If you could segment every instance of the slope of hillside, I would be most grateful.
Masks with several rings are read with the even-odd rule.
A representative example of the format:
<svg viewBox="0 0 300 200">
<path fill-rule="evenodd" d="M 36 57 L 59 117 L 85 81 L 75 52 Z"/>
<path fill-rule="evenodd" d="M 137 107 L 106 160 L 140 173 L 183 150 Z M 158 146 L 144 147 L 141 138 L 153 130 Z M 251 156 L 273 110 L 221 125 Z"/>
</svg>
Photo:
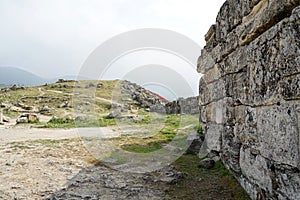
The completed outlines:
<svg viewBox="0 0 300 200">
<path fill-rule="evenodd" d="M 122 116 L 131 116 L 132 118 L 133 113 L 149 111 L 153 107 L 163 106 L 165 102 L 151 92 L 135 84 L 125 81 L 114 80 L 98 81 L 72 81 L 60 79 L 60 80 L 52 84 L 45 84 L 40 86 L 28 87 L 12 86 L 14 87 L 2 88 L 0 91 L 0 105 L 3 109 L 5 115 L 13 118 L 22 114 L 23 113 L 30 113 L 39 115 L 42 118 L 56 117 L 64 119 L 68 119 L 83 118 L 100 118 L 104 116 L 108 116 L 111 118 L 122 118 Z"/>
</svg>

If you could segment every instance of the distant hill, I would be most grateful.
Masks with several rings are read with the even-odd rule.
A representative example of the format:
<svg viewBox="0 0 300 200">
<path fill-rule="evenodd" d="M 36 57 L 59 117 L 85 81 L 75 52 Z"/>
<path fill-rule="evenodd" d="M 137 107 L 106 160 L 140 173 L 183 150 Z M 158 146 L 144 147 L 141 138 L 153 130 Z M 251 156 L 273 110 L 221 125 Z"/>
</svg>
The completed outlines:
<svg viewBox="0 0 300 200">
<path fill-rule="evenodd" d="M 50 81 L 46 79 L 29 72 L 24 70 L 12 67 L 0 67 L 0 85 L 14 85 L 14 84 L 22 86 L 31 86 L 42 85 Z"/>
<path fill-rule="evenodd" d="M 73 80 L 89 80 L 89 78 L 73 75 L 68 75 L 49 79 L 43 78 L 30 72 L 18 68 L 10 67 L 0 67 L 0 87 L 9 86 L 11 86 L 15 84 L 19 86 L 32 86 L 43 85 L 46 83 L 55 83 L 58 79 Z"/>
</svg>

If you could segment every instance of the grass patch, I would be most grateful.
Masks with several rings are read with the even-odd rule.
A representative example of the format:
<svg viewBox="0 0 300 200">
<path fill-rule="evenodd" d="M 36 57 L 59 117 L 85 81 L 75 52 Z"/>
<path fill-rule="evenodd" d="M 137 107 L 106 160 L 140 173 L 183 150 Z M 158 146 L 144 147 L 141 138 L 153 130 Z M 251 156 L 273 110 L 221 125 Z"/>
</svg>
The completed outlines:
<svg viewBox="0 0 300 200">
<path fill-rule="evenodd" d="M 59 118 L 52 118 L 50 121 L 43 125 L 39 126 L 39 128 L 74 128 L 83 127 L 81 128 L 88 127 L 104 127 L 117 125 L 114 119 L 111 119 L 107 117 L 105 117 L 98 120 L 96 120 L 91 118 L 77 119 Z"/>
<path fill-rule="evenodd" d="M 142 137 L 142 138 L 134 135 L 132 136 L 123 136 L 119 141 L 115 141 L 120 143 L 122 149 L 130 152 L 139 153 L 147 153 L 155 151 L 161 149 L 163 145 L 167 144 L 172 141 L 172 144 L 181 147 L 185 147 L 186 143 L 186 139 L 188 135 L 192 130 L 196 126 L 191 126 L 188 128 L 183 130 L 179 129 L 187 125 L 191 125 L 193 116 L 183 116 L 187 118 L 182 121 L 182 116 L 176 115 L 167 115 L 165 120 L 164 127 L 155 134 L 151 133 L 150 132 L 151 136 L 147 137 L 147 134 Z"/>
<path fill-rule="evenodd" d="M 101 161 L 96 158 L 92 157 L 90 157 L 85 160 L 90 164 L 95 165 L 93 166 L 98 166 L 102 165 Z"/>
<path fill-rule="evenodd" d="M 19 115 L 19 113 L 15 111 L 11 111 L 7 109 L 3 109 L 3 115 L 11 118 L 17 118 Z"/>
<path fill-rule="evenodd" d="M 184 199 L 188 200 L 199 199 L 221 199 L 244 200 L 250 200 L 248 195 L 239 184 L 232 174 L 227 170 L 221 162 L 217 162 L 213 169 L 204 169 L 198 167 L 200 159 L 197 155 L 185 154 L 173 163 L 175 169 L 184 173 L 187 174 L 185 178 L 181 179 L 178 183 L 170 186 L 170 190 L 167 194 L 173 199 Z"/>
<path fill-rule="evenodd" d="M 154 142 L 150 142 L 143 145 L 141 144 L 126 144 L 121 146 L 122 149 L 127 151 L 139 153 L 147 153 L 152 152 L 158 150 L 162 148 L 162 141 L 152 141 Z"/>
<path fill-rule="evenodd" d="M 199 135 L 203 135 L 204 133 L 203 129 L 201 125 L 202 124 L 198 124 L 197 128 L 197 132 Z"/>
</svg>

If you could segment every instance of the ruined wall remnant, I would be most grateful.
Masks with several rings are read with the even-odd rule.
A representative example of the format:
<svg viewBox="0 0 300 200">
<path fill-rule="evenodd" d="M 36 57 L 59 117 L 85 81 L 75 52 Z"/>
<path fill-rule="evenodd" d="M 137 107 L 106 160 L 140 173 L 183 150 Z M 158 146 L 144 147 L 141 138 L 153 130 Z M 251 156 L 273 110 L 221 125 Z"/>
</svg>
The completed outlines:
<svg viewBox="0 0 300 200">
<path fill-rule="evenodd" d="M 198 59 L 198 71 L 204 75 L 200 82 L 199 90 L 200 120 L 205 130 L 205 147 L 204 151 L 215 151 L 219 153 L 224 164 L 233 172 L 252 199 L 300 199 L 300 71 L 300 0 L 227 0 L 222 7 L 218 15 L 216 24 L 211 27 L 205 37 L 207 43 Z"/>
<path fill-rule="evenodd" d="M 169 102 L 165 105 L 165 109 L 167 114 L 199 114 L 199 107 L 198 103 L 199 99 L 198 96 L 194 96 L 196 97 L 182 98 L 180 98 L 177 100 L 170 102 Z"/>
</svg>

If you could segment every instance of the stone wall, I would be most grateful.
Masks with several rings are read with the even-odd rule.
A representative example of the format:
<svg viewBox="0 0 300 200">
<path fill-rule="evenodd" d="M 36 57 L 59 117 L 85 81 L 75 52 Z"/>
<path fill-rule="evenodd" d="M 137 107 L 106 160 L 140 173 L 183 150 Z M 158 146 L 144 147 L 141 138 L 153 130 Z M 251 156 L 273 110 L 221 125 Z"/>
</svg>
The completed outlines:
<svg viewBox="0 0 300 200">
<path fill-rule="evenodd" d="M 199 114 L 199 107 L 198 103 L 199 99 L 198 97 L 191 97 L 187 98 L 179 98 L 178 100 L 170 102 L 165 105 L 165 109 L 167 114 Z"/>
<path fill-rule="evenodd" d="M 233 173 L 245 189 L 253 199 L 300 199 L 300 97 L 300 0 L 227 0 L 222 7 L 218 15 L 216 24 L 212 26 L 205 36 L 207 44 L 202 51 L 198 61 L 198 72 L 204 74 L 199 85 L 200 120 L 205 130 L 205 140 L 201 153 L 205 153 L 213 151 L 219 153 L 223 162 Z"/>
</svg>

